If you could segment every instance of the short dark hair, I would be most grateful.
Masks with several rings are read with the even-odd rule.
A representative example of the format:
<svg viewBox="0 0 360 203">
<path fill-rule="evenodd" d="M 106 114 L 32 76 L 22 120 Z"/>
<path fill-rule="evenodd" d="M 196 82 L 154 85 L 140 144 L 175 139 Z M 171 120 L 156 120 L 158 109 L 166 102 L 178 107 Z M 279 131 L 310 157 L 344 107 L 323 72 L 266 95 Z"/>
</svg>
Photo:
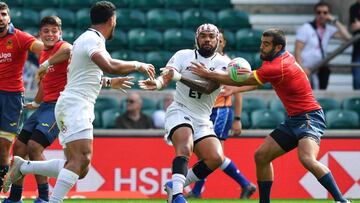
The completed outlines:
<svg viewBox="0 0 360 203">
<path fill-rule="evenodd" d="M 0 10 L 2 10 L 6 9 L 8 13 L 9 15 L 10 13 L 10 11 L 8 5 L 4 2 L 0 2 Z"/>
<path fill-rule="evenodd" d="M 273 41 L 272 41 L 274 46 L 278 45 L 282 45 L 282 49 L 285 49 L 286 45 L 286 39 L 284 31 L 281 30 L 277 28 L 272 28 L 265 30 L 262 35 L 262 36 L 267 37 L 273 37 Z"/>
<path fill-rule="evenodd" d="M 46 25 L 53 25 L 59 27 L 61 30 L 61 27 L 62 23 L 60 18 L 56 16 L 46 16 L 42 18 L 40 24 L 40 28 L 41 28 Z"/>
<path fill-rule="evenodd" d="M 106 1 L 99 1 L 92 5 L 90 12 L 91 24 L 95 25 L 105 23 L 115 14 L 116 7 L 115 6 L 113 3 Z"/>
<path fill-rule="evenodd" d="M 330 13 L 332 11 L 332 7 L 331 4 L 330 4 L 326 2 L 321 1 L 319 2 L 318 3 L 314 5 L 314 10 L 316 13 L 316 9 L 319 7 L 325 6 L 328 7 Z"/>
</svg>

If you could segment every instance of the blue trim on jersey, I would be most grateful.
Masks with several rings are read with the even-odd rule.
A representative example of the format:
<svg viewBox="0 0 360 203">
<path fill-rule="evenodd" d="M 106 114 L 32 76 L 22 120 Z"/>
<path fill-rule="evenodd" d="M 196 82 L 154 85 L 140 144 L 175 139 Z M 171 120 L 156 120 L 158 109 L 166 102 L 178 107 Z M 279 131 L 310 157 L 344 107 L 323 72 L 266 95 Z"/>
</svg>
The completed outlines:
<svg viewBox="0 0 360 203">
<path fill-rule="evenodd" d="M 212 109 L 212 113 L 210 116 L 210 120 L 213 122 L 214 128 L 215 133 L 220 140 L 225 140 L 228 138 L 229 132 L 232 126 L 233 120 L 233 112 L 232 107 L 220 107 L 218 108 L 214 108 Z"/>
<path fill-rule="evenodd" d="M 24 102 L 23 93 L 21 92 L 8 92 L 0 91 L 0 130 L 12 133 L 17 133 L 18 131 L 22 109 Z"/>
<path fill-rule="evenodd" d="M 25 123 L 22 129 L 29 132 L 33 132 L 35 129 L 41 131 L 45 136 L 48 140 L 51 145 L 57 137 L 59 133 L 59 130 L 56 124 L 55 115 L 54 111 L 56 103 L 41 103 L 40 107 L 35 111 Z"/>
</svg>

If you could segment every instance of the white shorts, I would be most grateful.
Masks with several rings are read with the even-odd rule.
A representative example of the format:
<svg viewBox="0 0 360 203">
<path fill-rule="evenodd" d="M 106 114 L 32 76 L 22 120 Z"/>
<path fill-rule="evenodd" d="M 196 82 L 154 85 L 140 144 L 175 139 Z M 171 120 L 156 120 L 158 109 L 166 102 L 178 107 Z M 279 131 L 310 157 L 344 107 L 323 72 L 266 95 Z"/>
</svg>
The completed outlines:
<svg viewBox="0 0 360 203">
<path fill-rule="evenodd" d="M 80 96 L 67 93 L 68 94 L 61 94 L 56 104 L 55 109 L 55 113 L 56 121 L 60 131 L 59 136 L 59 141 L 62 146 L 65 147 L 65 144 L 75 140 L 86 139 L 93 139 L 93 127 L 92 123 L 94 119 L 94 104 L 85 99 Z"/>
<path fill-rule="evenodd" d="M 208 116 L 200 116 L 196 117 L 192 116 L 188 109 L 183 105 L 179 103 L 175 102 L 173 102 L 168 108 L 166 112 L 165 123 L 165 127 L 166 133 L 164 137 L 164 138 L 167 142 L 167 143 L 171 144 L 171 140 L 169 138 L 170 134 L 173 133 L 173 129 L 182 124 L 187 124 L 191 126 L 193 130 L 193 138 L 194 142 L 195 142 L 200 139 L 207 136 L 216 136 L 214 131 L 212 122 L 210 121 L 210 117 Z"/>
</svg>

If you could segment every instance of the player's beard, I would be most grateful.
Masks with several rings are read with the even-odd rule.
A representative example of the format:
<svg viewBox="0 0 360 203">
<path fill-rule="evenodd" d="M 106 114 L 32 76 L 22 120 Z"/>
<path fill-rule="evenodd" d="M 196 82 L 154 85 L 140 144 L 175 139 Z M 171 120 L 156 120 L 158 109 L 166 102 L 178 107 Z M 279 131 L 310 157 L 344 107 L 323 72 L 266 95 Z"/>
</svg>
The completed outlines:
<svg viewBox="0 0 360 203">
<path fill-rule="evenodd" d="M 115 27 L 113 27 L 111 32 L 108 38 L 106 39 L 108 40 L 112 40 L 114 38 L 115 34 Z"/>
<path fill-rule="evenodd" d="M 4 32 L 6 30 L 7 26 L 5 25 L 6 26 L 1 26 L 0 29 L 0 33 Z"/>
<path fill-rule="evenodd" d="M 199 46 L 198 53 L 199 51 L 200 55 L 206 58 L 212 56 L 215 52 L 217 48 L 217 47 L 208 48 L 204 48 L 204 46 Z"/>
<path fill-rule="evenodd" d="M 260 54 L 260 59 L 262 59 L 264 61 L 269 61 L 273 60 L 274 56 L 276 55 L 275 50 L 275 46 L 270 52 L 266 53 L 265 54 L 265 55 Z M 261 52 L 264 54 L 262 51 Z"/>
</svg>

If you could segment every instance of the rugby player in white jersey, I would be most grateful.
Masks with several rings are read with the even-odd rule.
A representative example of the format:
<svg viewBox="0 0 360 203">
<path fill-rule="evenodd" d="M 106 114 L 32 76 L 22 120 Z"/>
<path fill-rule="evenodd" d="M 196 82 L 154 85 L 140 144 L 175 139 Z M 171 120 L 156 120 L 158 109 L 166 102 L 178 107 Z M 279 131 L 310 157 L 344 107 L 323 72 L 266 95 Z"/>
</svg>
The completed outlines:
<svg viewBox="0 0 360 203">
<path fill-rule="evenodd" d="M 93 136 L 94 104 L 96 99 L 102 86 L 108 86 L 115 89 L 119 88 L 130 87 L 132 78 L 128 77 L 108 78 L 102 78 L 103 72 L 114 74 L 125 74 L 136 71 L 148 74 L 150 78 L 154 78 L 155 70 L 151 64 L 147 64 L 135 61 L 124 61 L 112 59 L 105 47 L 105 41 L 112 38 L 116 24 L 116 18 L 115 7 L 112 3 L 105 1 L 96 2 L 90 9 L 91 27 L 75 40 L 73 47 L 71 59 L 68 69 L 68 82 L 64 90 L 61 94 L 55 108 L 55 113 L 57 124 L 60 130 L 59 139 L 64 149 L 66 160 L 55 159 L 47 161 L 25 161 L 19 157 L 14 157 L 9 171 L 4 181 L 4 188 L 9 188 L 10 184 L 26 174 L 31 173 L 58 178 L 49 202 L 54 203 L 62 202 L 64 197 L 76 182 L 87 174 L 92 155 L 93 147 Z M 41 70 L 44 70 L 50 64 L 42 64 Z"/>
<path fill-rule="evenodd" d="M 177 81 L 174 102 L 167 108 L 165 120 L 166 140 L 172 143 L 175 149 L 176 156 L 173 160 L 172 165 L 172 180 L 165 185 L 165 188 L 168 193 L 168 203 L 184 203 L 186 201 L 182 193 L 184 186 L 206 177 L 222 164 L 224 157 L 221 144 L 213 129 L 213 125 L 210 119 L 211 110 L 217 96 L 220 91 L 219 84 L 199 77 L 191 73 L 188 68 L 199 62 L 211 70 L 225 70 L 230 60 L 216 52 L 219 42 L 219 30 L 215 25 L 209 24 L 203 24 L 197 29 L 195 39 L 196 49 L 192 50 L 188 49 L 181 50 L 175 53 L 162 71 L 162 75 L 155 80 L 150 79 L 138 82 L 141 88 L 151 90 L 160 89 L 167 85 L 172 80 Z M 195 164 L 192 169 L 188 170 L 188 161 L 193 151 L 198 157 L 200 161 Z"/>
</svg>

